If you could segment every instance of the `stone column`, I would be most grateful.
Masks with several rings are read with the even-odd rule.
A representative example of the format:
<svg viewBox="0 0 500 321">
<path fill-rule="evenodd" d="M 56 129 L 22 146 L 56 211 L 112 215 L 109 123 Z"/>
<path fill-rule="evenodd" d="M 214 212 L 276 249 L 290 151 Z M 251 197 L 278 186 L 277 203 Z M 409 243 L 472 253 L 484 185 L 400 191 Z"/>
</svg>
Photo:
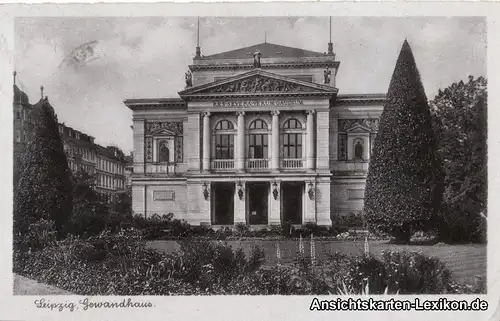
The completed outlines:
<svg viewBox="0 0 500 321">
<path fill-rule="evenodd" d="M 272 118 L 272 133 L 271 146 L 272 150 L 271 163 L 271 168 L 274 172 L 279 170 L 279 151 L 280 147 L 279 142 L 279 111 L 273 111 L 271 112 Z"/>
<path fill-rule="evenodd" d="M 306 127 L 307 135 L 306 152 L 307 150 L 306 166 L 307 170 L 313 170 L 314 168 L 315 159 L 314 152 L 315 146 L 314 148 L 315 143 L 314 136 L 314 115 L 315 111 L 313 110 L 308 110 L 307 113 L 307 122 Z"/>
<path fill-rule="evenodd" d="M 245 113 L 243 112 L 237 112 L 238 119 L 237 122 L 237 147 L 236 149 L 237 153 L 236 158 L 236 162 L 235 166 L 237 171 L 244 171 L 245 165 L 244 167 L 245 159 L 245 124 L 244 117 Z"/>
<path fill-rule="evenodd" d="M 209 112 L 205 112 L 204 114 L 203 112 L 203 139 L 202 137 L 203 145 L 203 154 L 202 159 L 203 163 L 203 171 L 207 173 L 210 169 L 210 121 L 209 116 L 210 118 L 210 114 Z"/>
<path fill-rule="evenodd" d="M 305 211 L 303 215 L 303 220 L 304 224 L 310 222 L 317 223 L 316 210 L 316 201 L 318 198 L 316 186 L 316 182 L 311 180 L 312 181 L 305 181 L 305 189 L 304 193 L 305 205 Z"/>
<path fill-rule="evenodd" d="M 270 184 L 270 196 L 269 194 L 270 203 L 268 219 L 268 225 L 280 225 L 281 223 L 281 182 L 279 181 L 271 181 Z"/>
<path fill-rule="evenodd" d="M 235 185 L 234 202 L 234 224 L 241 223 L 247 223 L 246 216 L 246 199 L 247 193 L 246 186 L 246 182 L 242 181 L 237 181 Z"/>
</svg>

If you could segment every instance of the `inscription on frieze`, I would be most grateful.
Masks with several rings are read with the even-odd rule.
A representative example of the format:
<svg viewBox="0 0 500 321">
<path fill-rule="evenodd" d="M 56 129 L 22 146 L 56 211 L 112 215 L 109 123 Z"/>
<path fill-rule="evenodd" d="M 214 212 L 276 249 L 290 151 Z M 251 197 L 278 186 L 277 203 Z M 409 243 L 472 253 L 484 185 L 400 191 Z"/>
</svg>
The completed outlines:
<svg viewBox="0 0 500 321">
<path fill-rule="evenodd" d="M 249 100 L 227 101 L 213 101 L 213 107 L 272 107 L 289 106 L 304 105 L 303 101 L 298 99 L 293 100 Z"/>
<path fill-rule="evenodd" d="M 213 93 L 245 93 L 268 92 L 294 92 L 315 91 L 313 89 L 293 83 L 275 79 L 259 76 L 255 76 L 250 78 L 245 79 L 239 82 L 233 82 L 226 84 L 220 85 L 213 88 L 209 91 Z"/>
<path fill-rule="evenodd" d="M 373 118 L 369 118 L 371 119 L 339 119 L 338 127 L 340 132 L 345 132 L 350 129 L 354 127 L 356 125 L 360 125 L 370 129 L 373 132 L 377 132 L 378 130 L 379 123 L 379 119 Z"/>
</svg>

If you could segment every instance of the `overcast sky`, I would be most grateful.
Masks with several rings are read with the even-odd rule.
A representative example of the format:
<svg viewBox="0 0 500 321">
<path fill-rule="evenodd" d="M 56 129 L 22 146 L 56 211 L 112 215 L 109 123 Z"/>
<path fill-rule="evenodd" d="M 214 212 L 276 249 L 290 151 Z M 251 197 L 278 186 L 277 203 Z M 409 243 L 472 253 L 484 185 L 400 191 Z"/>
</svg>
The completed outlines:
<svg viewBox="0 0 500 321">
<path fill-rule="evenodd" d="M 24 18 L 15 20 L 15 67 L 19 75 L 19 80 L 33 103 L 39 99 L 41 83 L 61 122 L 96 137 L 97 142 L 104 145 L 114 144 L 128 152 L 132 150 L 132 112 L 122 103 L 125 98 L 177 97 L 176 93 L 184 88 L 184 74 L 194 55 L 196 44 L 196 18 L 128 18 Z M 483 18 L 380 18 L 332 17 L 332 39 L 340 66 L 337 78 L 338 93 L 386 93 L 392 72 L 403 41 L 407 38 L 413 50 L 428 98 L 432 99 L 438 90 L 456 81 L 467 79 L 467 75 L 486 76 L 486 27 Z M 203 54 L 208 55 L 261 43 L 267 32 L 267 42 L 322 52 L 326 52 L 329 35 L 329 18 L 205 18 L 200 19 L 200 40 Z M 101 58 L 93 61 L 78 70 L 60 66 L 65 56 L 80 44 L 95 40 L 99 42 Z"/>
</svg>

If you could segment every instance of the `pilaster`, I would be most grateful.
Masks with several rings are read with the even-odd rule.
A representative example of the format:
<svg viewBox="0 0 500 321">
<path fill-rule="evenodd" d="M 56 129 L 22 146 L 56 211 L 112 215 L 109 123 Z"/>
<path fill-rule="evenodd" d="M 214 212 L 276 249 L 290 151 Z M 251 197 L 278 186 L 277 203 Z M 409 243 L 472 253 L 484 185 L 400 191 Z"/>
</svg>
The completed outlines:
<svg viewBox="0 0 500 321">
<path fill-rule="evenodd" d="M 247 223 L 246 216 L 246 196 L 247 198 L 246 182 L 242 181 L 236 182 L 234 197 L 234 224 L 241 223 Z"/>
<path fill-rule="evenodd" d="M 269 197 L 270 203 L 270 211 L 268 217 L 268 225 L 280 225 L 281 223 L 281 182 L 279 181 L 271 181 L 270 190 L 269 188 L 270 193 Z"/>
</svg>

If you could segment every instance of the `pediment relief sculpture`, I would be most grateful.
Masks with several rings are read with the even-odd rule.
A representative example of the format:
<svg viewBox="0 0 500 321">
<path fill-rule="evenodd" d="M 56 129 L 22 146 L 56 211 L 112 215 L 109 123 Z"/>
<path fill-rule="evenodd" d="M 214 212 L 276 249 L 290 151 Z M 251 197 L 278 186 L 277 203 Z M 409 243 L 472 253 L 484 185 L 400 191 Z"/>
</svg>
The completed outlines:
<svg viewBox="0 0 500 321">
<path fill-rule="evenodd" d="M 159 135 L 182 135 L 183 133 L 183 123 L 181 122 L 149 122 L 147 123 L 146 124 L 146 135 L 156 134 Z"/>
<path fill-rule="evenodd" d="M 377 132 L 378 130 L 379 120 L 377 119 L 339 119 L 339 125 L 338 127 L 340 132 L 347 132 L 355 130 L 360 130 L 364 131 L 367 129 L 372 132 Z"/>
<path fill-rule="evenodd" d="M 315 91 L 314 89 L 303 86 L 289 82 L 284 81 L 266 77 L 258 76 L 253 77 L 217 86 L 208 90 L 208 92 L 215 93 L 244 93 L 267 92 L 294 92 Z"/>
</svg>

